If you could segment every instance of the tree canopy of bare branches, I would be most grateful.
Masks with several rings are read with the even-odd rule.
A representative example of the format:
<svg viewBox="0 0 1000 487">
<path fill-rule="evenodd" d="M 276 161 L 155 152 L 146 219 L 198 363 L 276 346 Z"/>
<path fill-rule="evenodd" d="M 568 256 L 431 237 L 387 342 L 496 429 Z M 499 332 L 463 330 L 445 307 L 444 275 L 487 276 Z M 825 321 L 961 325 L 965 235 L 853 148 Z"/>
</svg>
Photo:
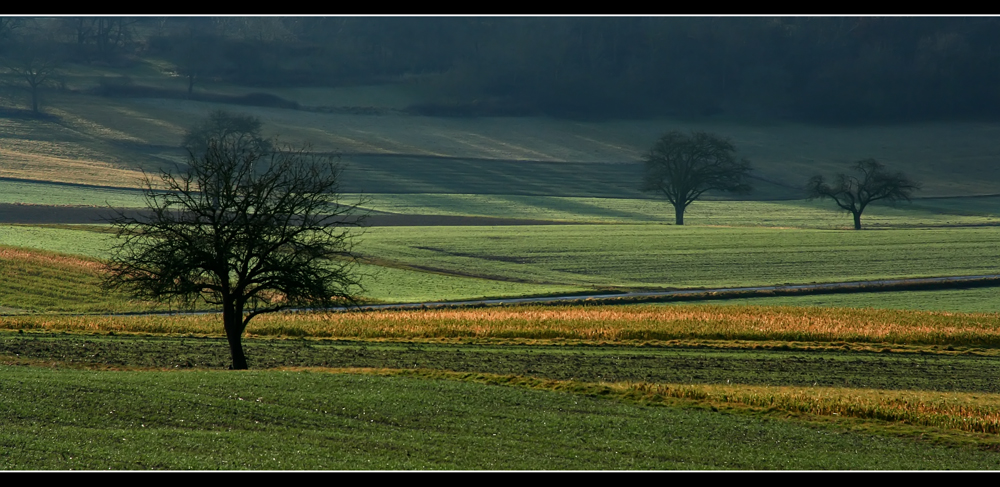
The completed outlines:
<svg viewBox="0 0 1000 487">
<path fill-rule="evenodd" d="M 662 136 L 645 157 L 646 169 L 642 186 L 643 191 L 655 191 L 663 193 L 675 209 L 675 223 L 682 226 L 684 213 L 689 205 L 707 191 L 713 190 L 737 193 L 747 193 L 752 189 L 747 181 L 747 177 L 752 168 L 747 159 L 737 160 L 734 146 L 731 141 L 706 132 L 694 132 L 689 135 L 673 131 Z"/>
<path fill-rule="evenodd" d="M 215 110 L 205 118 L 188 129 L 185 134 L 182 141 L 182 147 L 190 153 L 196 159 L 206 153 L 211 141 L 227 140 L 251 146 L 252 149 L 261 152 L 269 152 L 273 147 L 271 142 L 262 136 L 262 123 L 259 118 L 248 114 L 238 113 L 233 113 L 223 110 Z"/>
<path fill-rule="evenodd" d="M 8 84 L 16 88 L 22 89 L 28 93 L 32 112 L 36 115 L 40 113 L 41 98 L 42 90 L 47 86 L 54 84 L 57 80 L 61 61 L 55 49 L 48 46 L 31 45 L 23 43 L 12 47 L 1 62 L 6 71 Z"/>
<path fill-rule="evenodd" d="M 885 166 L 872 159 L 857 161 L 853 166 L 855 174 L 838 174 L 835 182 L 832 186 L 826 183 L 822 175 L 813 176 L 805 186 L 810 199 L 830 198 L 841 208 L 851 213 L 854 218 L 854 230 L 861 230 L 861 216 L 866 207 L 873 202 L 883 200 L 889 202 L 904 200 L 909 201 L 912 192 L 919 189 L 920 185 L 910 179 L 901 172 L 890 173 Z"/>
<path fill-rule="evenodd" d="M 258 315 L 292 307 L 355 304 L 362 289 L 354 246 L 365 215 L 357 213 L 358 204 L 342 204 L 338 188 L 342 170 L 336 160 L 288 147 L 265 151 L 259 144 L 245 144 L 241 137 L 211 138 L 203 155 L 190 157 L 188 168 L 177 175 L 163 171 L 156 179 L 146 176 L 143 184 L 148 213 L 134 218 L 119 212 L 111 221 L 118 235 L 107 265 L 104 283 L 106 288 L 123 290 L 139 298 L 164 302 L 174 300 L 190 304 L 199 299 L 222 308 L 223 325 L 230 345 L 233 370 L 249 367 L 242 346 L 242 335 L 251 319 Z"/>
</svg>

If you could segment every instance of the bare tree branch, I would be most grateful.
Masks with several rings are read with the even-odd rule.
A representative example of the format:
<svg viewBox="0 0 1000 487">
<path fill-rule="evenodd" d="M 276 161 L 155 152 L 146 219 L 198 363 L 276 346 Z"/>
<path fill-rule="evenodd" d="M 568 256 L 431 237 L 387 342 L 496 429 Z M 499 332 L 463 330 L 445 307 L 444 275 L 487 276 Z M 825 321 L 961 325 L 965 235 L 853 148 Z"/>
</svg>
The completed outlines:
<svg viewBox="0 0 1000 487">
<path fill-rule="evenodd" d="M 714 190 L 736 193 L 748 193 L 752 188 L 747 182 L 747 177 L 752 168 L 747 159 L 737 160 L 735 156 L 735 147 L 729 140 L 703 132 L 693 132 L 689 136 L 673 130 L 661 137 L 646 156 L 646 170 L 641 190 L 662 192 L 675 209 L 675 223 L 683 226 L 683 213 L 689 205 L 707 191 Z"/>
<path fill-rule="evenodd" d="M 853 214 L 855 231 L 861 229 L 861 216 L 866 207 L 873 202 L 883 200 L 890 202 L 909 200 L 912 193 L 920 188 L 919 184 L 911 180 L 901 172 L 889 173 L 885 166 L 872 159 L 864 159 L 853 164 L 856 175 L 842 173 L 837 175 L 836 182 L 833 186 L 826 183 L 824 177 L 820 175 L 812 176 L 805 187 L 810 199 L 832 199 L 837 206 Z"/>
<path fill-rule="evenodd" d="M 257 315 L 292 307 L 355 304 L 362 289 L 354 245 L 365 215 L 358 211 L 362 201 L 350 205 L 340 202 L 339 185 L 341 169 L 334 159 L 310 154 L 305 149 L 286 147 L 267 151 L 259 144 L 246 144 L 238 137 L 211 138 L 202 157 L 190 157 L 188 169 L 178 174 L 160 173 L 158 186 L 146 175 L 144 189 L 149 215 L 131 218 L 120 211 L 111 222 L 117 230 L 118 239 L 107 264 L 105 287 L 124 290 L 138 297 L 156 300 L 202 301 L 222 305 L 224 325 L 233 357 L 233 369 L 248 368 L 240 340 L 249 321 Z"/>
</svg>

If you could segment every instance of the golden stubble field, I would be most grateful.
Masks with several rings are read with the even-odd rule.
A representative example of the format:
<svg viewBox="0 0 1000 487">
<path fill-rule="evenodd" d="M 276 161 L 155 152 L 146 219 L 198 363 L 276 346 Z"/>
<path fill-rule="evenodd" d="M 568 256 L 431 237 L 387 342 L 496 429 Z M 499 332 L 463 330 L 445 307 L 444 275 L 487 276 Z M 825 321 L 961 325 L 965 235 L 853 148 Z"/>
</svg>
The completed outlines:
<svg viewBox="0 0 1000 487">
<path fill-rule="evenodd" d="M 624 305 L 620 306 L 518 306 L 485 308 L 283 313 L 260 315 L 250 323 L 246 331 L 250 336 L 335 338 L 342 339 L 490 339 L 573 340 L 585 342 L 637 342 L 681 340 L 787 341 L 916 345 L 954 345 L 991 348 L 1000 347 L 1000 315 L 987 313 L 958 313 L 865 309 L 696 305 Z M 5 329 L 90 332 L 193 334 L 221 336 L 220 316 L 206 315 L 84 316 L 10 316 L 0 322 Z"/>
</svg>

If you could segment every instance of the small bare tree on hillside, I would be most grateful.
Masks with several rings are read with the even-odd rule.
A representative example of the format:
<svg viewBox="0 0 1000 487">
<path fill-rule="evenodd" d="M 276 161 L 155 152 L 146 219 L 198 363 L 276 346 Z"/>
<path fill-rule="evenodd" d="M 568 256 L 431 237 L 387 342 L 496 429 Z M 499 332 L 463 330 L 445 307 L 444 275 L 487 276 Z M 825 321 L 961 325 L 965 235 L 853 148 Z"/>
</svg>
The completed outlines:
<svg viewBox="0 0 1000 487">
<path fill-rule="evenodd" d="M 707 191 L 714 190 L 736 193 L 746 193 L 752 190 L 746 179 L 752 169 L 748 160 L 736 158 L 734 145 L 729 140 L 704 132 L 694 132 L 689 135 L 673 131 L 662 136 L 645 157 L 646 170 L 642 187 L 643 191 L 657 191 L 663 193 L 675 208 L 675 224 L 683 225 L 684 212 L 689 205 Z"/>
<path fill-rule="evenodd" d="M 861 229 L 861 215 L 868 205 L 877 201 L 893 202 L 903 200 L 909 201 L 911 194 L 920 188 L 919 184 L 911 180 L 901 172 L 890 173 L 884 166 L 873 159 L 866 159 L 856 162 L 853 166 L 855 174 L 838 174 L 835 182 L 832 186 L 826 183 L 822 175 L 813 176 L 807 184 L 806 189 L 810 199 L 832 199 L 839 207 L 853 214 L 855 231 Z"/>
</svg>

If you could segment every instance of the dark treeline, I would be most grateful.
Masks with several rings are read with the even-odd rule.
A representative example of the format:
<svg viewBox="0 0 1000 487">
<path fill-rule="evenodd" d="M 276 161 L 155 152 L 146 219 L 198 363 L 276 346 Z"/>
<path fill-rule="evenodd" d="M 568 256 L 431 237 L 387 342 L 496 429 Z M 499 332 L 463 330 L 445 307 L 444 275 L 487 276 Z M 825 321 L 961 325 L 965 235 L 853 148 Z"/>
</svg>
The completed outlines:
<svg viewBox="0 0 1000 487">
<path fill-rule="evenodd" d="M 761 119 L 779 118 L 829 122 L 866 122 L 904 120 L 1000 118 L 1000 18 L 651 18 L 647 17 L 577 18 L 344 18 L 318 17 L 248 18 L 88 18 L 0 19 L 0 39 L 6 53 L 22 51 L 11 47 L 20 42 L 57 46 L 75 62 L 103 63 L 114 68 L 142 56 L 167 59 L 188 82 L 188 91 L 196 90 L 201 79 L 215 79 L 255 86 L 336 85 L 407 80 L 427 88 L 431 101 L 411 108 L 420 113 L 448 115 L 548 114 L 558 116 L 607 117 L 728 115 Z"/>
</svg>

